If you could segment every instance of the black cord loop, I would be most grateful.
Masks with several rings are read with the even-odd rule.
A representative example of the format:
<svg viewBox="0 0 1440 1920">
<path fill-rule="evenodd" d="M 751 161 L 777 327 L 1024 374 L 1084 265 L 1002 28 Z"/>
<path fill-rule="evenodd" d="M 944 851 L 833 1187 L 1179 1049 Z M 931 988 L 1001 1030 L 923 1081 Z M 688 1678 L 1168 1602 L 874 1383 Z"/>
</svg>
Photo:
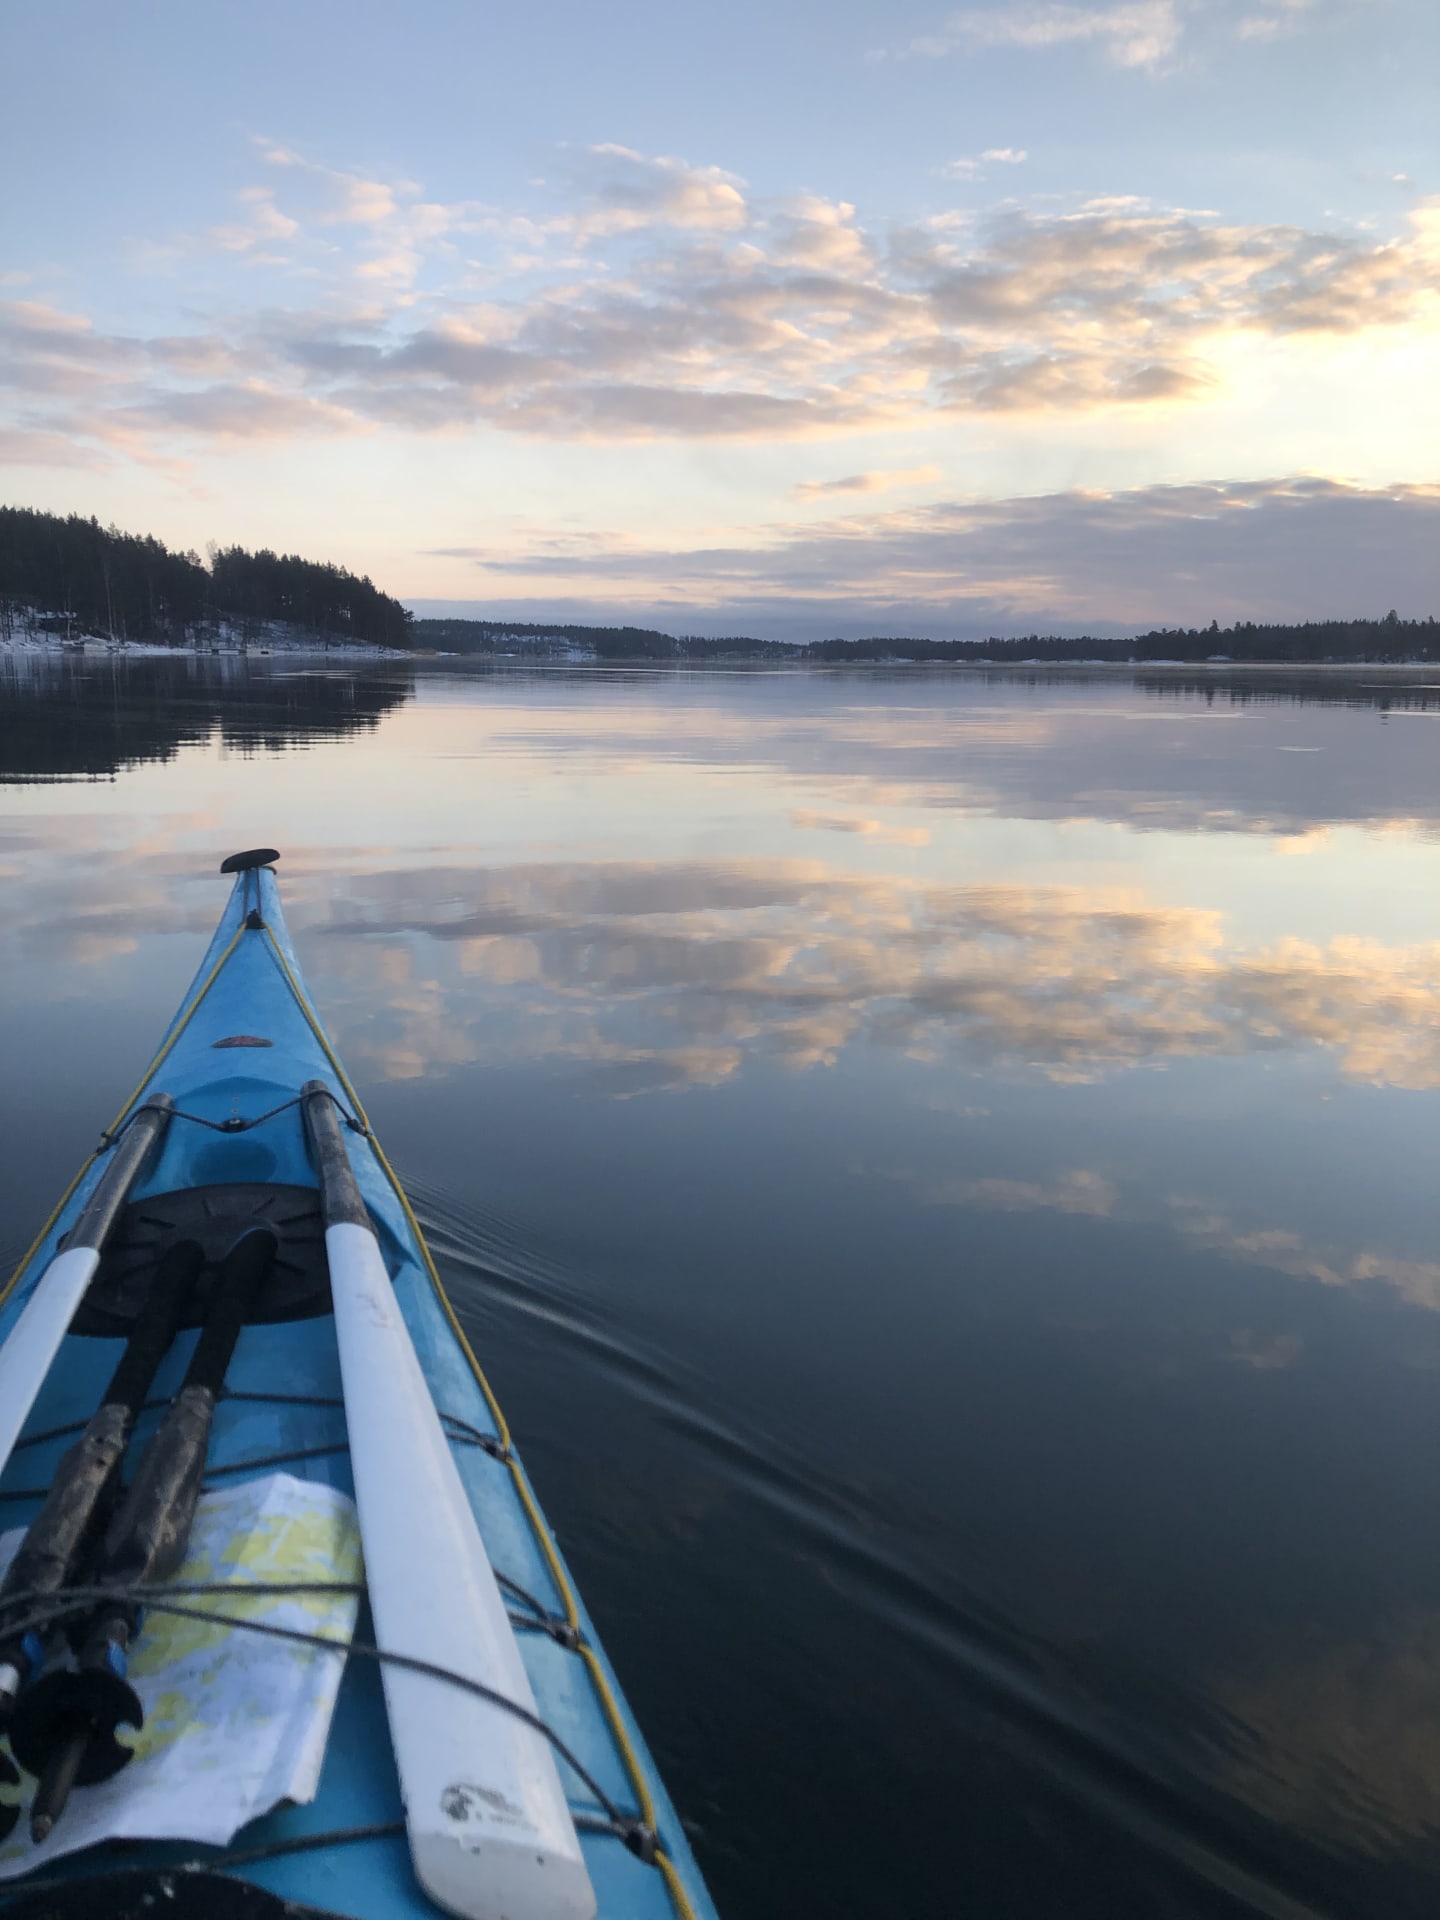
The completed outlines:
<svg viewBox="0 0 1440 1920">
<path fill-rule="evenodd" d="M 302 1104 L 302 1096 L 295 1096 L 253 1117 L 231 1116 L 223 1120 L 216 1120 L 177 1108 L 169 1114 L 172 1121 L 182 1120 L 218 1133 L 233 1134 L 246 1132 Z M 368 1138 L 373 1137 L 368 1126 L 349 1110 L 328 1087 L 324 1092 L 335 1106 L 342 1121 L 350 1130 Z M 128 1129 L 143 1108 L 137 1106 L 117 1129 L 101 1131 L 99 1152 L 108 1151 Z"/>
<path fill-rule="evenodd" d="M 613 1823 L 631 1825 L 635 1817 L 624 1814 L 565 1741 L 540 1715 L 483 1682 L 438 1663 L 359 1640 L 342 1641 L 326 1635 L 178 1604 L 173 1594 L 230 1596 L 355 1591 L 348 1583 L 307 1582 L 283 1583 L 210 1583 L 171 1585 L 91 1586 L 76 1584 L 42 1596 L 47 1603 L 22 1619 L 7 1621 L 7 1634 L 19 1637 L 30 1631 L 50 1631 L 100 1600 L 119 1601 L 204 1624 L 225 1626 L 346 1657 L 353 1655 L 443 1681 L 488 1702 L 543 1736 Z M 12 1608 L 43 1598 L 38 1589 L 10 1596 Z"/>
</svg>

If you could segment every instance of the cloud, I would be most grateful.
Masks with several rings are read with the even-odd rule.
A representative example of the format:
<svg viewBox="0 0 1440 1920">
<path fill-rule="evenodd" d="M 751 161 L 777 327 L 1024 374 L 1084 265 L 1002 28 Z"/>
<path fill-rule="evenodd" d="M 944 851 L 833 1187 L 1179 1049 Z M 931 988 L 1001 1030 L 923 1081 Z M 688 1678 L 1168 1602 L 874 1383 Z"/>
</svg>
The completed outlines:
<svg viewBox="0 0 1440 1920">
<path fill-rule="evenodd" d="M 1263 10 L 1242 15 L 1235 23 L 1234 31 L 1239 39 L 1252 41 L 1269 41 L 1284 37 L 1298 30 L 1304 16 L 1312 8 L 1313 0 L 1269 0 L 1268 7 Z"/>
<path fill-rule="evenodd" d="M 908 50 L 911 54 L 938 58 L 960 49 L 1010 46 L 1032 50 L 1045 50 L 1081 43 L 1098 44 L 1113 63 L 1126 68 L 1155 68 L 1173 54 L 1181 36 L 1181 18 L 1175 0 L 1130 0 L 1125 4 L 1091 7 L 1056 4 L 1005 4 L 953 13 L 936 33 L 911 40 Z"/>
<path fill-rule="evenodd" d="M 235 197 L 239 218 L 179 237 L 154 252 L 158 259 L 217 248 L 260 265 L 298 268 L 310 273 L 347 274 L 362 286 L 384 285 L 398 292 L 409 291 L 430 254 L 438 250 L 455 258 L 452 236 L 478 228 L 486 212 L 471 201 L 448 206 L 426 201 L 415 182 L 388 182 L 356 172 L 326 167 L 271 141 L 259 139 L 255 150 L 273 178 L 241 189 Z"/>
<path fill-rule="evenodd" d="M 993 148 L 976 155 L 960 157 L 940 169 L 942 177 L 962 181 L 980 180 L 986 178 L 986 169 L 993 165 L 1021 165 L 1029 158 L 1025 149 Z"/>
<path fill-rule="evenodd" d="M 600 238 L 656 227 L 705 232 L 731 232 L 746 226 L 749 214 L 740 177 L 715 166 L 697 167 L 672 157 L 650 157 L 621 145 L 601 144 L 589 148 L 581 177 L 586 205 L 568 224 L 568 230 L 581 239 Z"/>
<path fill-rule="evenodd" d="M 799 500 L 823 499 L 832 497 L 875 494 L 913 486 L 930 484 L 942 479 L 941 469 L 933 464 L 909 469 L 897 470 L 876 469 L 828 480 L 803 482 L 792 489 L 793 497 Z"/>
<path fill-rule="evenodd" d="M 1365 489 L 1334 480 L 1299 478 L 1108 491 L 1091 490 L 991 501 L 945 501 L 778 527 L 732 545 L 655 547 L 602 531 L 560 553 L 548 542 L 495 559 L 487 574 L 492 584 L 543 577 L 552 585 L 647 605 L 668 600 L 772 618 L 793 602 L 851 620 L 864 608 L 870 631 L 999 632 L 1060 624 L 1072 632 L 1088 621 L 1136 626 L 1329 616 L 1396 605 L 1412 615 L 1427 615 L 1440 601 L 1440 485 Z"/>
<path fill-rule="evenodd" d="M 798 831 L 826 831 L 858 836 L 885 844 L 915 847 L 929 845 L 930 834 L 927 828 L 892 825 L 870 817 L 824 813 L 804 808 L 791 810 L 791 825 Z"/>
<path fill-rule="evenodd" d="M 1187 32 L 1211 22 L 1219 32 L 1249 43 L 1270 42 L 1298 31 L 1316 4 L 1311 0 L 1174 0 L 1122 0 L 1122 4 L 1091 6 L 1058 3 L 1012 4 L 1010 0 L 999 0 L 990 6 L 963 9 L 950 15 L 936 31 L 913 38 L 903 50 L 904 55 L 937 58 L 960 52 L 1009 47 L 1042 53 L 1084 46 L 1096 47 L 1115 67 L 1154 74 L 1172 70 Z"/>
<path fill-rule="evenodd" d="M 240 221 L 211 228 L 207 237 L 224 252 L 245 253 L 296 238 L 300 232 L 299 222 L 280 211 L 276 203 L 274 189 L 256 186 L 242 190 L 236 197 L 244 216 Z"/>
<path fill-rule="evenodd" d="M 34 301 L 0 301 L 0 383 L 31 396 L 87 396 L 128 376 L 143 372 L 150 361 L 142 342 L 97 332 L 87 317 Z"/>
<path fill-rule="evenodd" d="M 103 468 L 111 463 L 100 449 L 76 440 L 65 432 L 56 430 L 9 429 L 0 427 L 0 466 L 17 468 L 34 467 L 60 467 Z"/>
<path fill-rule="evenodd" d="M 283 297 L 270 306 L 211 317 L 190 336 L 143 337 L 104 332 L 83 315 L 17 301 L 0 307 L 0 380 L 10 427 L 116 444 L 105 414 L 124 410 L 124 432 L 203 442 L 212 419 L 234 424 L 236 390 L 278 397 L 256 406 L 269 434 L 284 434 L 283 394 L 297 433 L 351 431 L 361 422 L 419 435 L 496 428 L 527 435 L 613 442 L 655 438 L 796 441 L 973 415 L 1122 414 L 1200 406 L 1226 392 L 1227 369 L 1247 344 L 1303 336 L 1312 346 L 1372 335 L 1413 341 L 1440 304 L 1440 206 L 1421 202 L 1395 239 L 1252 224 L 1113 198 L 1060 209 L 1006 207 L 983 219 L 872 232 L 849 202 L 802 195 L 756 203 L 721 169 L 601 147 L 574 160 L 580 208 L 541 217 L 425 200 L 420 186 L 335 171 L 267 147 L 268 181 L 246 191 L 240 224 L 213 229 L 203 242 L 278 278 Z M 1013 165 L 1021 151 L 995 148 L 984 159 Z M 523 228 L 524 265 L 506 252 Z M 283 298 L 296 274 L 306 301 Z"/>
<path fill-rule="evenodd" d="M 365 424 L 343 409 L 306 395 L 274 389 L 258 381 L 205 387 L 201 391 L 165 393 L 136 407 L 114 411 L 103 425 L 107 435 L 121 441 L 127 434 L 162 426 L 220 441 L 243 439 L 288 439 L 314 434 L 330 436 L 364 429 Z"/>
</svg>

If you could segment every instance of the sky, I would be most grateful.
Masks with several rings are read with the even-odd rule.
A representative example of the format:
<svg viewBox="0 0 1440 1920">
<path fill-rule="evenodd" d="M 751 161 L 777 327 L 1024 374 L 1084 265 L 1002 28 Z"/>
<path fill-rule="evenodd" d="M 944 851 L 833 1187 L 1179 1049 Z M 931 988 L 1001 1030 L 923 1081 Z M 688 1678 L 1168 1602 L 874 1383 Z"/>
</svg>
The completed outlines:
<svg viewBox="0 0 1440 1920">
<path fill-rule="evenodd" d="M 1429 0 L 1016 0 L 955 8 L 912 0 L 738 0 L 724 8 L 328 0 L 217 6 L 12 0 L 1 16 L 0 501 L 86 515 L 202 552 L 210 542 L 274 547 L 352 566 L 420 611 L 651 622 L 682 632 L 995 634 L 1440 610 L 1440 10 Z"/>
</svg>

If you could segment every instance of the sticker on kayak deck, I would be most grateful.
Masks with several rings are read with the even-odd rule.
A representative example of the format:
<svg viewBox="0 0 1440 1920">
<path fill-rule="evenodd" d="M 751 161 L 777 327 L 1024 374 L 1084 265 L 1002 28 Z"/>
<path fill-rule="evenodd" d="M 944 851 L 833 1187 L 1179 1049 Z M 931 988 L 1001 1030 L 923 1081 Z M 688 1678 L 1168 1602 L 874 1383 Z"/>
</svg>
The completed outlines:
<svg viewBox="0 0 1440 1920">
<path fill-rule="evenodd" d="M 450 1819 L 458 1823 L 469 1824 L 486 1820 L 506 1827 L 522 1827 L 533 1830 L 533 1823 L 524 1809 L 501 1791 L 466 1782 L 451 1784 L 441 1795 L 441 1810 Z"/>
<path fill-rule="evenodd" d="M 128 1673 L 145 1709 L 145 1725 L 127 1738 L 136 1758 L 104 1783 L 77 1789 L 48 1839 L 35 1846 L 23 1817 L 0 1845 L 0 1880 L 103 1841 L 178 1839 L 222 1845 L 243 1825 L 282 1801 L 306 1804 L 315 1797 L 344 1661 L 334 1653 L 150 1609 L 133 1649 Z M 186 1558 L 175 1583 L 224 1582 L 225 1594 L 182 1597 L 186 1607 L 293 1628 L 334 1640 L 341 1657 L 353 1636 L 359 1595 L 327 1593 L 243 1598 L 246 1585 L 304 1582 L 357 1583 L 361 1577 L 360 1537 L 353 1502 L 333 1488 L 277 1474 L 205 1494 L 199 1502 Z M 24 1535 L 19 1528 L 0 1537 L 0 1579 Z M 20 1798 L 28 1804 L 36 1783 L 26 1775 Z"/>
</svg>

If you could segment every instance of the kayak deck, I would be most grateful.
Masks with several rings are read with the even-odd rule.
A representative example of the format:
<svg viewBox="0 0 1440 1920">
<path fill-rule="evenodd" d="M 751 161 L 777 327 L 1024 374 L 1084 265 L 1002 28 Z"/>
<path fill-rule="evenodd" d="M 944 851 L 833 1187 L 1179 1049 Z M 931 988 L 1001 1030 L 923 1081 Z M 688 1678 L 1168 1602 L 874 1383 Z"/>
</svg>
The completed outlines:
<svg viewBox="0 0 1440 1920">
<path fill-rule="evenodd" d="M 322 1080 L 345 1119 L 349 1160 L 378 1237 L 400 1309 L 511 1616 L 541 1719 L 590 1776 L 588 1785 L 562 1757 L 559 1767 L 603 1920 L 715 1920 L 687 1840 L 515 1452 L 507 1426 L 442 1289 L 415 1219 L 307 998 L 269 867 L 239 873 L 213 941 L 156 1058 L 121 1119 L 160 1091 L 174 1099 L 175 1114 L 131 1202 L 206 1187 L 317 1188 L 299 1100 L 302 1085 Z M 377 1662 L 347 1659 L 316 1799 L 253 1820 L 226 1850 L 180 1842 L 91 1850 L 46 1869 L 46 1884 L 90 1882 L 103 1874 L 205 1859 L 215 1871 L 302 1907 L 361 1920 L 418 1920 L 437 1911 L 414 1880 Z M 322 1311 L 291 1321 L 246 1324 L 216 1415 L 206 1481 L 228 1484 L 279 1470 L 353 1494 L 334 1319 Z M 0 1531 L 29 1522 L 64 1450 L 93 1410 L 124 1342 L 74 1331 L 65 1338 L 0 1482 Z M 104 1171 L 104 1152 L 85 1168 L 0 1304 L 0 1344 L 8 1336 L 37 1281 Z M 195 1341 L 182 1332 L 154 1384 L 157 1401 L 175 1392 Z M 23 1878 L 0 1883 L 0 1910 L 26 1893 Z M 137 1446 L 161 1418 L 158 1407 L 137 1422 Z M 356 1645 L 374 1637 L 363 1602 Z"/>
</svg>

